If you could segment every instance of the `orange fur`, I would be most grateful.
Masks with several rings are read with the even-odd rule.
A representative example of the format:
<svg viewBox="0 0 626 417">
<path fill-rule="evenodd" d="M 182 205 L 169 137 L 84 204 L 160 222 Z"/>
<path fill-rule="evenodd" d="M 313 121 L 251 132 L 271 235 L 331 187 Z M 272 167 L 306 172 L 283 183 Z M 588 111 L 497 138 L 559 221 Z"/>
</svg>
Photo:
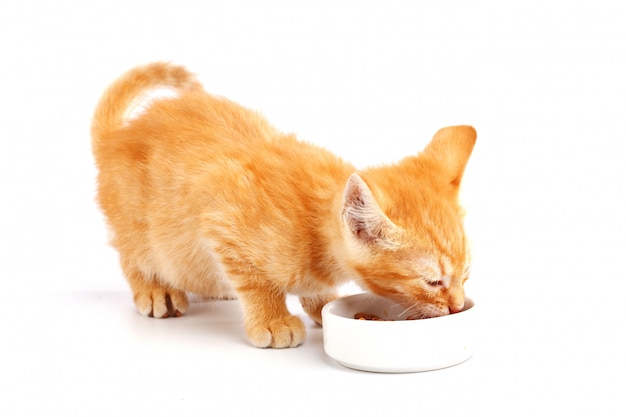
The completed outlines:
<svg viewBox="0 0 626 417">
<path fill-rule="evenodd" d="M 369 290 L 405 303 L 411 315 L 436 316 L 459 310 L 464 304 L 463 284 L 468 275 L 469 255 L 462 223 L 463 213 L 457 201 L 458 187 L 476 138 L 474 129 L 463 125 L 440 130 L 423 152 L 392 165 L 356 171 L 353 166 L 325 150 L 278 131 L 259 114 L 230 101 L 207 94 L 193 76 L 182 67 L 157 63 L 129 70 L 106 91 L 95 112 L 92 128 L 92 146 L 98 169 L 98 200 L 113 232 L 112 244 L 120 253 L 120 263 L 132 289 L 139 312 L 157 317 L 180 315 L 188 308 L 186 292 L 219 298 L 238 298 L 243 306 L 246 334 L 256 347 L 292 347 L 302 343 L 306 334 L 302 321 L 288 312 L 285 302 L 286 294 L 299 294 L 304 310 L 319 324 L 322 305 L 335 297 L 336 286 L 352 278 Z M 132 118 L 129 111 L 147 91 L 161 86 L 176 90 L 175 97 L 157 99 Z"/>
</svg>

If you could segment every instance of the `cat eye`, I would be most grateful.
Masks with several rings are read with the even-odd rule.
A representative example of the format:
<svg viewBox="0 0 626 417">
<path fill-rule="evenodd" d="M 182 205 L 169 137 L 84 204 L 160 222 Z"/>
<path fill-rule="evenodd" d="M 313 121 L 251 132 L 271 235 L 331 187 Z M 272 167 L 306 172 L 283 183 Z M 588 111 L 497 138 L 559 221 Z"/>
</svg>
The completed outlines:
<svg viewBox="0 0 626 417">
<path fill-rule="evenodd" d="M 444 284 L 443 280 L 439 280 L 435 281 L 427 281 L 428 285 L 432 287 L 443 287 L 444 285 Z"/>
</svg>

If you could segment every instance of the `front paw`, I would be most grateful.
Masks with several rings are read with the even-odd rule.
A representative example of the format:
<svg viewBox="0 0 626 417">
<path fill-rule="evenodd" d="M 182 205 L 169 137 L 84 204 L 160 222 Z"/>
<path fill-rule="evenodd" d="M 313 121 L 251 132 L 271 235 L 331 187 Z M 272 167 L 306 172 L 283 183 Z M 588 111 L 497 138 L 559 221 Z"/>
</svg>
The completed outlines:
<svg viewBox="0 0 626 417">
<path fill-rule="evenodd" d="M 269 347 L 274 348 L 279 348 L 296 347 L 303 343 L 306 333 L 304 325 L 301 319 L 292 315 L 272 319 L 265 323 L 261 324 L 246 324 L 246 332 L 248 337 L 254 346 L 265 348 Z"/>
<path fill-rule="evenodd" d="M 304 310 L 312 320 L 319 325 L 322 325 L 322 319 L 321 312 L 324 306 L 329 302 L 337 298 L 337 293 L 332 292 L 320 294 L 314 297 L 300 297 L 300 301 L 302 306 Z"/>
</svg>

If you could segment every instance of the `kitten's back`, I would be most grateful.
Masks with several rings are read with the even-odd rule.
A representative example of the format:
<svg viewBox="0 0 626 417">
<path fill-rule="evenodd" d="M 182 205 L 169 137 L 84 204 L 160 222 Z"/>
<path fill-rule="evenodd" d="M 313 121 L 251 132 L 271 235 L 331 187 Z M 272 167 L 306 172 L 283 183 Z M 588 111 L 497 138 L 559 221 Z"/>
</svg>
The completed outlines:
<svg viewBox="0 0 626 417">
<path fill-rule="evenodd" d="M 199 254 L 216 247 L 232 252 L 231 258 L 245 268 L 251 265 L 266 265 L 266 273 L 285 281 L 282 286 L 307 286 L 294 277 L 294 269 L 300 279 L 311 269 L 319 269 L 322 276 L 333 276 L 333 271 L 323 272 L 321 265 L 334 269 L 328 253 L 329 242 L 340 230 L 340 219 L 329 215 L 332 209 L 339 213 L 343 188 L 354 167 L 326 150 L 279 132 L 260 114 L 224 98 L 213 96 L 203 91 L 189 73 L 163 64 L 154 64 L 154 68 L 133 70 L 110 87 L 96 112 L 93 130 L 94 152 L 99 168 L 99 201 L 114 231 L 113 244 L 124 255 L 190 291 L 202 293 L 210 292 L 198 286 L 208 271 L 219 269 L 201 260 Z M 134 119 L 128 119 L 128 106 L 147 89 L 169 84 L 178 89 L 176 97 L 155 101 Z"/>
</svg>

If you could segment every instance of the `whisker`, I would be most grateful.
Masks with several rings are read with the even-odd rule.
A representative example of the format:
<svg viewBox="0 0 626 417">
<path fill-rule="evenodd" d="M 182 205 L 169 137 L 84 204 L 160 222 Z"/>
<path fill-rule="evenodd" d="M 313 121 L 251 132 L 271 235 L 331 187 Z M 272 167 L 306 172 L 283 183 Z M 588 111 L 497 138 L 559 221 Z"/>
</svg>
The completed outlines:
<svg viewBox="0 0 626 417">
<path fill-rule="evenodd" d="M 403 317 L 403 316 L 409 312 L 410 312 L 418 307 L 418 304 L 416 303 L 411 305 L 410 305 L 397 316 L 401 318 Z M 418 311 L 419 313 L 419 310 Z"/>
</svg>

